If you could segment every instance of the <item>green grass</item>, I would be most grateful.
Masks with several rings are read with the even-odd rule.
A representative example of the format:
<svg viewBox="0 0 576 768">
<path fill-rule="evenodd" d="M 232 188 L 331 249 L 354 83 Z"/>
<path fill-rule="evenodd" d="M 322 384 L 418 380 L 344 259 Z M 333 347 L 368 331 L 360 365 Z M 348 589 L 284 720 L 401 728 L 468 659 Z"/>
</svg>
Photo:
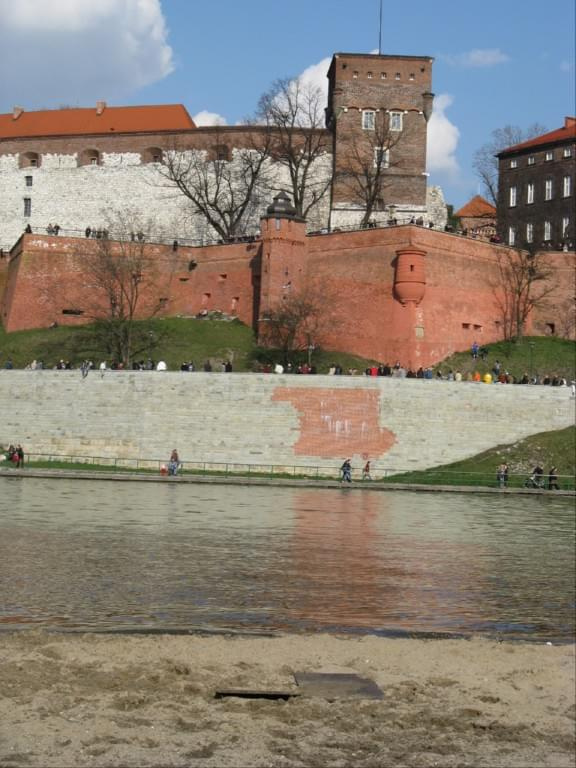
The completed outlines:
<svg viewBox="0 0 576 768">
<path fill-rule="evenodd" d="M 560 477 L 559 486 L 565 490 L 573 490 L 575 486 L 576 462 L 576 427 L 569 427 L 563 430 L 540 433 L 508 445 L 497 446 L 469 459 L 418 472 L 405 473 L 387 478 L 386 482 L 401 482 L 431 485 L 461 485 L 496 486 L 496 470 L 502 462 L 508 463 L 510 475 L 509 487 L 521 487 L 533 468 L 539 463 L 546 473 L 551 466 L 556 466 Z"/>
<path fill-rule="evenodd" d="M 449 371 L 461 371 L 463 375 L 477 371 L 481 374 L 491 372 L 496 359 L 500 362 L 503 370 L 507 370 L 516 380 L 521 378 L 525 373 L 542 376 L 559 374 L 569 382 L 575 378 L 576 356 L 576 345 L 574 341 L 553 337 L 525 337 L 516 341 L 502 341 L 497 343 L 486 345 L 487 357 L 485 361 L 473 359 L 469 350 L 455 354 L 435 366 L 435 370 L 440 369 L 445 375 Z"/>
</svg>

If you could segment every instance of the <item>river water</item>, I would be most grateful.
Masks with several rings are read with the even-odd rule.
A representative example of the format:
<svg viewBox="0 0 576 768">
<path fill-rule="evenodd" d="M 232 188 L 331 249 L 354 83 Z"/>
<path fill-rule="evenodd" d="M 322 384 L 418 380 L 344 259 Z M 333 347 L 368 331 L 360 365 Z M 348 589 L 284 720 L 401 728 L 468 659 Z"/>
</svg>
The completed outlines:
<svg viewBox="0 0 576 768">
<path fill-rule="evenodd" d="M 174 631 L 207 630 L 379 633 L 453 633 L 498 635 L 510 638 L 574 641 L 575 588 L 574 499 L 543 497 L 279 488 L 0 477 L 0 629 L 46 628 L 76 630 Z"/>
</svg>

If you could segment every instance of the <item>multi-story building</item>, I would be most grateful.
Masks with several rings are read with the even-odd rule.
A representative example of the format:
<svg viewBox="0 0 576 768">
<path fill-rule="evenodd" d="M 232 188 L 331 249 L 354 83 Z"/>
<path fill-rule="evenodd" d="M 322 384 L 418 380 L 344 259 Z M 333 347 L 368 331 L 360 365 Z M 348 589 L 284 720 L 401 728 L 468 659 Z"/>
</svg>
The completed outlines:
<svg viewBox="0 0 576 768">
<path fill-rule="evenodd" d="M 566 117 L 564 126 L 522 143 L 507 148 L 499 153 L 498 232 L 503 242 L 513 246 L 537 250 L 544 248 L 574 250 L 575 236 L 576 130 L 576 117 Z"/>
<path fill-rule="evenodd" d="M 50 224 L 71 235 L 104 226 L 103 211 L 129 208 L 146 217 L 153 211 L 159 231 L 201 245 L 219 238 L 204 216 L 191 214 L 190 202 L 173 187 L 169 189 L 161 172 L 170 151 L 204 150 L 221 162 L 234 162 L 235 151 L 258 146 L 266 130 L 260 125 L 197 127 L 182 105 L 114 107 L 100 101 L 95 108 L 65 109 L 28 112 L 18 107 L 0 118 L 0 248 L 8 250 L 23 231 L 45 232 Z M 373 157 L 386 155 L 386 183 L 374 209 L 373 220 L 383 222 L 393 209 L 400 224 L 415 216 L 442 228 L 445 223 L 445 209 L 435 203 L 427 207 L 426 146 L 427 121 L 432 108 L 431 80 L 432 58 L 426 57 L 392 56 L 336 53 L 328 72 L 329 86 L 326 127 L 316 128 L 322 147 L 310 171 L 317 188 L 325 190 L 306 216 L 309 231 L 359 223 L 362 218 L 362 201 L 350 196 L 342 183 L 343 171 L 354 148 L 351 137 L 368 139 Z M 261 217 L 275 191 L 291 188 L 287 168 L 276 162 L 269 175 L 269 189 L 254 196 L 246 224 L 246 234 L 256 234 Z M 383 120 L 387 137 L 384 147 L 376 140 Z"/>
</svg>

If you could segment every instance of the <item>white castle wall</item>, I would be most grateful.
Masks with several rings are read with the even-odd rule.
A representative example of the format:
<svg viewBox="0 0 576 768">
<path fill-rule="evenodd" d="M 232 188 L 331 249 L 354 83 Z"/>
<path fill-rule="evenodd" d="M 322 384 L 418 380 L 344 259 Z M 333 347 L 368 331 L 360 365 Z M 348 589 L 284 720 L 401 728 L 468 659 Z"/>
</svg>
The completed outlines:
<svg viewBox="0 0 576 768">
<path fill-rule="evenodd" d="M 8 251 L 29 223 L 34 229 L 44 230 L 49 224 L 58 224 L 63 230 L 76 230 L 83 233 L 86 227 L 104 228 L 106 224 L 106 211 L 132 209 L 143 219 L 154 218 L 158 233 L 171 238 L 190 239 L 202 244 L 216 240 L 217 236 L 201 217 L 191 215 L 190 203 L 178 190 L 167 188 L 154 163 L 142 163 L 140 153 L 103 153 L 100 165 L 78 165 L 78 155 L 42 155 L 39 167 L 19 168 L 19 155 L 0 155 L 0 247 Z M 271 188 L 268 194 L 263 194 L 254 206 L 249 230 L 256 231 L 261 217 L 277 191 L 282 188 L 290 189 L 285 168 L 273 166 L 271 170 Z M 311 212 L 308 219 L 309 229 L 318 229 L 328 223 L 329 193 Z M 319 179 L 331 171 L 331 155 L 325 155 L 317 160 L 315 172 Z M 32 207 L 31 216 L 24 216 L 24 198 L 30 198 Z M 32 187 L 26 186 L 26 176 L 32 177 Z"/>
<path fill-rule="evenodd" d="M 384 469 L 421 469 L 463 459 L 499 444 L 511 443 L 532 434 L 573 425 L 575 402 L 568 387 L 499 385 L 360 377 L 161 372 L 92 372 L 84 379 L 79 371 L 0 371 L 0 444 L 21 442 L 27 452 L 66 455 L 163 460 L 176 445 L 184 462 L 227 462 L 285 466 L 338 467 L 347 455 L 358 468 L 366 451 L 374 462 L 375 476 Z M 369 447 L 378 442 L 382 429 L 393 436 L 390 449 L 379 453 Z"/>
</svg>

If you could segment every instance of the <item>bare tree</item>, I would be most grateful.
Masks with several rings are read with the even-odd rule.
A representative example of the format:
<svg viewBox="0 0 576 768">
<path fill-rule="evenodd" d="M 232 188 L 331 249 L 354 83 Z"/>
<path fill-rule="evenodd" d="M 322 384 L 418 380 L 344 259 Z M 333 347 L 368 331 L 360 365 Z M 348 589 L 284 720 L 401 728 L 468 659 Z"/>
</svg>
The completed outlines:
<svg viewBox="0 0 576 768">
<path fill-rule="evenodd" d="M 357 204 L 363 211 L 361 225 L 365 226 L 370 220 L 373 212 L 384 209 L 386 205 L 385 195 L 387 186 L 390 181 L 390 171 L 400 164 L 393 159 L 392 149 L 401 141 L 406 140 L 406 131 L 395 131 L 390 129 L 390 117 L 383 110 L 374 114 L 374 122 L 373 129 L 359 132 L 353 130 L 343 135 L 343 143 L 345 147 L 345 155 L 341 162 L 337 180 L 340 186 L 345 189 L 350 201 Z"/>
<path fill-rule="evenodd" d="M 480 147 L 474 154 L 473 167 L 483 186 L 483 190 L 489 201 L 496 205 L 498 201 L 498 153 L 510 147 L 545 133 L 547 129 L 540 124 L 535 123 L 524 130 L 517 126 L 509 125 L 493 130 L 491 136 L 491 140 Z"/>
<path fill-rule="evenodd" d="M 260 336 L 266 346 L 273 347 L 281 351 L 285 365 L 293 354 L 318 345 L 327 331 L 334 330 L 335 321 L 330 310 L 330 302 L 325 293 L 316 286 L 311 284 L 299 291 L 290 294 L 264 314 L 260 322 L 263 327 Z"/>
<path fill-rule="evenodd" d="M 332 174 L 330 169 L 323 173 L 318 167 L 320 159 L 330 151 L 330 138 L 325 128 L 325 96 L 320 88 L 300 78 L 276 80 L 268 91 L 261 96 L 256 115 L 256 122 L 267 126 L 271 132 L 270 154 L 273 160 L 286 168 L 290 179 L 290 191 L 298 217 L 306 218 L 311 208 L 322 199 L 330 187 Z"/>
<path fill-rule="evenodd" d="M 154 342 L 158 341 L 145 321 L 153 318 L 164 308 L 169 292 L 170 281 L 178 260 L 177 253 L 165 248 L 165 254 L 151 253 L 151 245 L 146 243 L 154 234 L 154 225 L 151 220 L 143 221 L 130 212 L 107 213 L 105 229 L 98 231 L 95 239 L 86 240 L 75 253 L 83 281 L 74 302 L 81 305 L 83 317 L 93 321 L 94 326 L 91 332 L 99 348 L 113 359 L 129 367 L 135 356 L 149 351 Z"/>
<path fill-rule="evenodd" d="M 552 281 L 553 270 L 546 257 L 545 253 L 528 251 L 520 249 L 498 250 L 498 282 L 492 285 L 501 316 L 505 339 L 520 339 L 523 335 L 525 326 L 530 314 L 535 308 L 543 305 L 547 297 L 554 292 L 556 286 Z"/>
<path fill-rule="evenodd" d="M 212 147 L 202 149 L 184 149 L 175 147 L 165 153 L 164 162 L 158 169 L 165 186 L 178 190 L 190 201 L 193 213 L 202 216 L 223 241 L 228 242 L 243 234 L 261 198 L 268 193 L 269 183 L 267 161 L 270 149 L 269 135 L 265 130 L 257 133 L 254 141 L 249 141 L 250 146 L 242 148 L 232 148 L 224 135 L 214 134 Z"/>
</svg>

